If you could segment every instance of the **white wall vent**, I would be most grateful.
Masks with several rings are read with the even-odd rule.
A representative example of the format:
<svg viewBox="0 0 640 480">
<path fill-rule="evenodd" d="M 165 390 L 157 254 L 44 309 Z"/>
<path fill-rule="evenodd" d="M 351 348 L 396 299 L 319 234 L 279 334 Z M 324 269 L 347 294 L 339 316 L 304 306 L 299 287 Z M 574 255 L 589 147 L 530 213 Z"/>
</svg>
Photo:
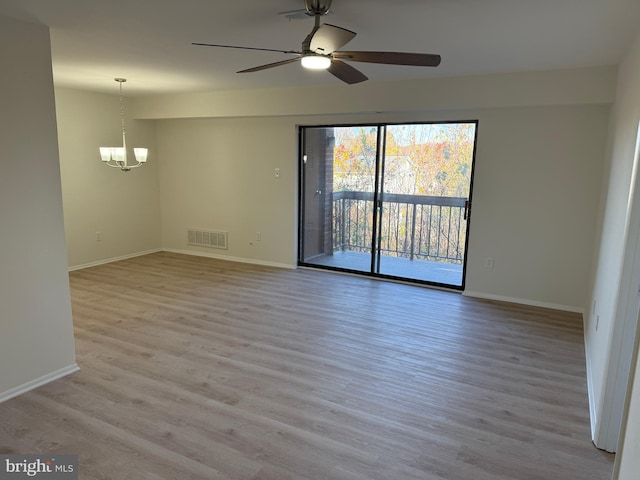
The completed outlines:
<svg viewBox="0 0 640 480">
<path fill-rule="evenodd" d="M 222 249 L 228 249 L 228 232 L 222 231 L 212 231 L 189 229 L 188 232 L 188 238 L 187 243 L 190 245 L 201 246 Z"/>
</svg>

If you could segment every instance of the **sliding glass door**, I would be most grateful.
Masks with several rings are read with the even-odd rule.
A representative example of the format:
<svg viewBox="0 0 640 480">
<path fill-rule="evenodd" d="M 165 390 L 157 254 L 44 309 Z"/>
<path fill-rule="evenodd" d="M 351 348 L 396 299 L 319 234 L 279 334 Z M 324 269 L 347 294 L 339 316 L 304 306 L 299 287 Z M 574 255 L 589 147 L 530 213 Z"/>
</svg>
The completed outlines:
<svg viewBox="0 0 640 480">
<path fill-rule="evenodd" d="M 464 284 L 464 271 L 476 130 L 476 122 L 304 127 L 300 129 L 301 158 L 300 235 L 299 264 L 337 269 L 462 288 Z"/>
</svg>

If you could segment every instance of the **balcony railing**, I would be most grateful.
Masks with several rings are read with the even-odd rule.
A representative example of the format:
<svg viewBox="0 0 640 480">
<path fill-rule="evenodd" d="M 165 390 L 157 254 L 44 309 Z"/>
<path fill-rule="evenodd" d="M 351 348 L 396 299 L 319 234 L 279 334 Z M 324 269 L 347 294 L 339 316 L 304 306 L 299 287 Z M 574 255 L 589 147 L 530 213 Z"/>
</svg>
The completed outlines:
<svg viewBox="0 0 640 480">
<path fill-rule="evenodd" d="M 380 231 L 380 250 L 382 255 L 459 264 L 463 261 L 466 232 L 465 210 L 467 203 L 467 198 L 395 194 L 384 193 L 379 227 Z M 371 252 L 373 224 L 373 192 L 341 191 L 333 193 L 333 251 L 346 250 Z"/>
</svg>

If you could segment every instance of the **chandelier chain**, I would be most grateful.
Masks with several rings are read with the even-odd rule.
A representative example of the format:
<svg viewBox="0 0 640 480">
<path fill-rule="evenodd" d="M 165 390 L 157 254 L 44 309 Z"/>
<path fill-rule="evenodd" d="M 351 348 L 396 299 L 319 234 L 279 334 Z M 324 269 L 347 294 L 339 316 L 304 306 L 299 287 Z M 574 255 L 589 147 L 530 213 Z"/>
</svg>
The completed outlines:
<svg viewBox="0 0 640 480">
<path fill-rule="evenodd" d="M 122 81 L 119 82 L 120 98 L 120 107 L 121 123 L 121 127 L 123 135 L 126 133 L 125 130 L 125 123 L 124 104 L 122 92 Z"/>
</svg>

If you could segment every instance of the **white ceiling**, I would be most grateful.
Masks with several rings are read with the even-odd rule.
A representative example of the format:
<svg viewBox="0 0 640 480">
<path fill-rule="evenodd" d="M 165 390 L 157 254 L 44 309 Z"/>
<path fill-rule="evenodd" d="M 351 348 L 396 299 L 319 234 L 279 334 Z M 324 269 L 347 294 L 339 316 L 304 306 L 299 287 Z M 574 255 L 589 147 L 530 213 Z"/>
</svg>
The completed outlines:
<svg viewBox="0 0 640 480">
<path fill-rule="evenodd" d="M 343 84 L 329 73 L 304 71 L 300 65 L 292 64 L 255 73 L 235 74 L 239 70 L 288 58 L 285 54 L 192 46 L 190 42 L 217 43 L 278 49 L 299 49 L 303 39 L 313 27 L 313 19 L 289 20 L 278 12 L 304 8 L 303 0 L 0 0 L 0 15 L 47 25 L 51 28 L 54 79 L 57 85 L 108 92 L 118 91 L 113 77 L 127 77 L 125 92 L 131 94 L 144 94 L 246 88 L 263 88 L 321 84 Z M 403 51 L 442 54 L 442 64 L 436 68 L 393 66 L 352 63 L 373 81 L 609 65 L 617 63 L 640 27 L 640 0 L 333 0 L 332 13 L 322 21 L 355 31 L 359 35 L 343 49 Z"/>
</svg>

